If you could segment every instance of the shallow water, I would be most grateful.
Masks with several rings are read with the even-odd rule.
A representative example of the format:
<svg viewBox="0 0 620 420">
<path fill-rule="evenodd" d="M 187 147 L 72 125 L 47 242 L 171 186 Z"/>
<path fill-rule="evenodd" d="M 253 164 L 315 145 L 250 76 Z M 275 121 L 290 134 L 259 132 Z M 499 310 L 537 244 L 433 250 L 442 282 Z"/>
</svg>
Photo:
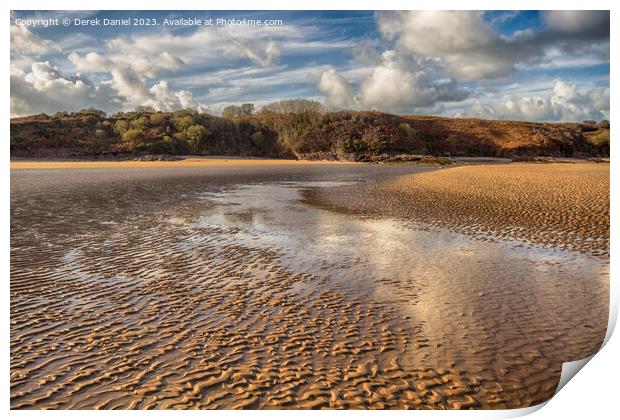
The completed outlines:
<svg viewBox="0 0 620 420">
<path fill-rule="evenodd" d="M 11 408 L 501 408 L 530 406 L 551 397 L 557 383 L 562 362 L 586 357 L 600 346 L 607 322 L 609 265 L 606 259 L 489 237 L 475 239 L 446 230 L 393 219 L 373 219 L 316 208 L 303 199 L 305 190 L 377 179 L 416 169 L 357 166 L 325 170 L 313 168 L 250 172 L 244 174 L 187 172 L 184 176 L 138 172 L 112 177 L 109 172 L 85 171 L 78 185 L 66 180 L 72 173 L 24 171 L 13 175 L 11 237 Z"/>
</svg>

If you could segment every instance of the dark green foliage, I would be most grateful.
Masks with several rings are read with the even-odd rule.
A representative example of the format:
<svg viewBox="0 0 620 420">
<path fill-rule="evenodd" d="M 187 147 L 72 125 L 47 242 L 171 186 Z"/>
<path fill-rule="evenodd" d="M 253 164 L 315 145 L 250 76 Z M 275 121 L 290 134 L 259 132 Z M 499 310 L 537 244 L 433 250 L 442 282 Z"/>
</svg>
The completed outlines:
<svg viewBox="0 0 620 420">
<path fill-rule="evenodd" d="M 609 121 L 562 124 L 456 119 L 432 117 L 404 117 L 376 112 L 362 112 L 352 111 L 326 112 L 319 103 L 303 100 L 290 100 L 272 104 L 255 113 L 252 103 L 230 108 L 226 117 L 215 117 L 188 109 L 171 112 L 157 112 L 151 108 L 140 107 L 133 111 L 106 116 L 103 112 L 89 109 L 74 113 L 58 113 L 52 117 L 43 114 L 11 120 L 11 156 L 120 154 L 190 154 L 263 156 L 278 157 L 363 159 L 370 155 L 492 156 L 510 157 L 524 155 L 573 156 L 608 156 L 610 146 Z"/>
</svg>

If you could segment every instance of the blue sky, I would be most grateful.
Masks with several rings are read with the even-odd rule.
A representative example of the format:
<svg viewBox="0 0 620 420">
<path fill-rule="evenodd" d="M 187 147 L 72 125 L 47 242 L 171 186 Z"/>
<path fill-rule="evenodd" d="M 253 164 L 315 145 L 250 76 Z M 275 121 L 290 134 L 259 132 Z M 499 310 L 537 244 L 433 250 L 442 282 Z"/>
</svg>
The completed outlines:
<svg viewBox="0 0 620 420">
<path fill-rule="evenodd" d="M 164 111 L 190 106 L 217 115 L 225 105 L 252 102 L 259 106 L 282 99 L 301 98 L 315 99 L 335 108 L 371 109 L 402 114 L 426 114 L 507 119 L 563 121 L 609 118 L 609 16 L 608 12 L 536 11 L 439 12 L 305 11 L 245 11 L 33 12 L 14 11 L 11 16 L 11 115 L 23 115 L 42 112 L 73 111 L 92 106 L 110 112 L 132 109 L 139 105 L 149 105 Z M 281 20 L 273 26 L 226 25 L 212 26 L 165 25 L 165 19 L 206 18 Z M 154 19 L 152 26 L 103 26 L 103 19 Z M 75 26 L 75 19 L 100 19 L 99 26 Z M 41 26 L 48 19 L 57 19 L 57 25 Z M 61 24 L 68 17 L 70 25 Z"/>
</svg>

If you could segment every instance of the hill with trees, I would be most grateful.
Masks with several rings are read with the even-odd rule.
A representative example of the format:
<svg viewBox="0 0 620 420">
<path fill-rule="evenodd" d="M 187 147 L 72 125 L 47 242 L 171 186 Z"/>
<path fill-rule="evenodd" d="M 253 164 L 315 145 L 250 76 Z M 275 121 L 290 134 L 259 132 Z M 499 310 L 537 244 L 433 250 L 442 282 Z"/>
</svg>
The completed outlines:
<svg viewBox="0 0 620 420">
<path fill-rule="evenodd" d="M 43 114 L 11 119 L 10 148 L 12 157 L 65 158 L 130 158 L 144 154 L 197 155 L 227 155 L 306 159 L 379 160 L 401 154 L 444 156 L 520 157 L 525 156 L 582 157 L 609 157 L 609 121 L 573 123 L 543 123 L 418 116 L 402 116 L 370 111 L 328 111 L 320 103 L 306 100 L 288 100 L 267 105 L 257 112 L 253 104 L 225 107 L 220 118 L 192 110 L 160 112 L 148 107 L 139 107 L 134 111 L 107 115 L 100 110 L 88 109 L 73 113 L 60 112 L 53 116 Z"/>
</svg>

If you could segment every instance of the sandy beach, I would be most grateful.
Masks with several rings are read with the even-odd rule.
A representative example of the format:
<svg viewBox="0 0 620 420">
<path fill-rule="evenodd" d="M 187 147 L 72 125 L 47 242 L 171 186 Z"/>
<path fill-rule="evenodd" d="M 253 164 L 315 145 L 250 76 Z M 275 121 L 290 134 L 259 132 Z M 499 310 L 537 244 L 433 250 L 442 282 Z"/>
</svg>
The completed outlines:
<svg viewBox="0 0 620 420">
<path fill-rule="evenodd" d="M 563 362 L 587 357 L 599 348 L 607 325 L 609 293 L 609 164 L 524 164 L 436 167 L 223 159 L 170 162 L 11 163 L 11 409 L 176 408 L 415 408 L 516 408 L 538 404 L 553 396 Z"/>
<path fill-rule="evenodd" d="M 521 240 L 583 252 L 594 255 L 609 256 L 609 163 L 580 163 L 547 164 L 515 163 L 504 165 L 481 165 L 447 168 L 437 172 L 402 177 L 379 184 L 364 184 L 355 187 L 313 191 L 309 198 L 342 210 L 378 215 L 400 217 L 429 224 L 446 226 L 482 238 L 486 236 Z"/>
<path fill-rule="evenodd" d="M 30 169 L 84 169 L 105 168 L 109 169 L 134 168 L 183 168 L 202 167 L 263 166 L 318 165 L 352 164 L 348 162 L 328 161 L 289 160 L 283 159 L 270 159 L 227 157 L 203 157 L 187 156 L 178 160 L 162 161 L 122 160 L 100 160 L 82 161 L 60 160 L 47 160 L 25 159 L 11 161 L 11 170 Z"/>
</svg>

